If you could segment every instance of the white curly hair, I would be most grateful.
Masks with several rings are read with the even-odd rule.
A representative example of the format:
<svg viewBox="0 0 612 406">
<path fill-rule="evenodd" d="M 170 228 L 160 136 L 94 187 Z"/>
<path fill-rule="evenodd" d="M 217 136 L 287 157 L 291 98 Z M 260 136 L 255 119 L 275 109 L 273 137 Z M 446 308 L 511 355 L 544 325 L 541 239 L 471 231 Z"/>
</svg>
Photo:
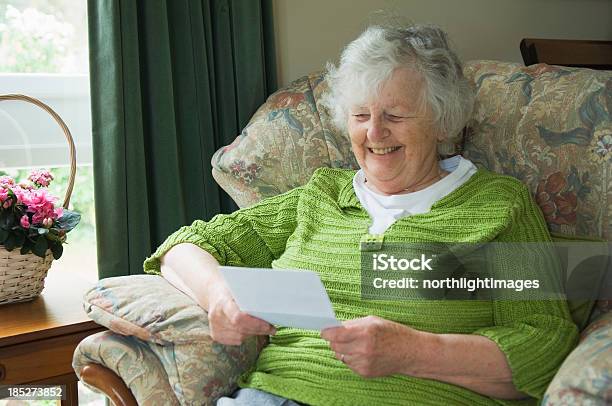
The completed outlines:
<svg viewBox="0 0 612 406">
<path fill-rule="evenodd" d="M 350 107 L 360 104 L 377 95 L 380 90 L 396 69 L 404 67 L 412 68 L 422 76 L 424 87 L 423 94 L 419 95 L 420 101 L 426 103 L 434 125 L 440 132 L 443 139 L 439 150 L 448 150 L 449 144 L 455 143 L 461 135 L 461 131 L 470 117 L 474 102 L 474 89 L 462 73 L 462 65 L 456 53 L 450 48 L 447 35 L 441 28 L 433 25 L 413 25 L 402 27 L 390 27 L 375 25 L 369 27 L 356 39 L 347 45 L 343 51 L 338 66 L 328 62 L 325 77 L 330 89 L 323 99 L 323 104 L 329 109 L 334 123 L 339 129 L 346 131 Z"/>
</svg>

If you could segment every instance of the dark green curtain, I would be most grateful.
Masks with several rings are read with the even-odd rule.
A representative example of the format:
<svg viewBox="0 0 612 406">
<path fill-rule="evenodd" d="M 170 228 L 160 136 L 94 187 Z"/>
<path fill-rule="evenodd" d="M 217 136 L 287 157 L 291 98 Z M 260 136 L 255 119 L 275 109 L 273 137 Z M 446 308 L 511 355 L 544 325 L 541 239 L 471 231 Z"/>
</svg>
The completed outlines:
<svg viewBox="0 0 612 406">
<path fill-rule="evenodd" d="M 210 160 L 214 152 L 234 139 L 253 113 L 275 86 L 274 56 L 270 0 L 89 0 L 88 5 L 94 166 L 99 272 L 100 278 L 142 273 L 142 262 L 170 233 L 196 219 L 208 220 L 217 213 L 228 213 L 238 208 L 212 178 Z"/>
</svg>

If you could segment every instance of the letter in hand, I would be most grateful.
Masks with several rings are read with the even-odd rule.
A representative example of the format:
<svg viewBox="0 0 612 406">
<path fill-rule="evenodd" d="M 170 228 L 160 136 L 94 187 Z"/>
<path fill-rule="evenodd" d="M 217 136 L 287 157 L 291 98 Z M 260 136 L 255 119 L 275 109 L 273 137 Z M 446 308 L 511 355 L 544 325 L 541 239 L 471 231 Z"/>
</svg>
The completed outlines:
<svg viewBox="0 0 612 406">
<path fill-rule="evenodd" d="M 229 290 L 223 283 L 220 283 L 209 291 L 209 308 L 208 312 L 209 324 L 211 335 L 214 341 L 226 345 L 241 345 L 245 340 L 251 336 L 260 335 L 273 335 L 277 332 L 274 326 L 263 320 L 252 316 L 240 310 L 238 306 L 235 302 Z"/>
</svg>

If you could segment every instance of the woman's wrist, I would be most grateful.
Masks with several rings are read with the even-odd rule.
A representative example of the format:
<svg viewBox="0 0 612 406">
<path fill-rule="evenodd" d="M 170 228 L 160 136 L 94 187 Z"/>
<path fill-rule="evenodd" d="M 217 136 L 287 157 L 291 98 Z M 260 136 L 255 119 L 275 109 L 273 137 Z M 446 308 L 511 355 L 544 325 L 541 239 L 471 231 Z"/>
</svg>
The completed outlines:
<svg viewBox="0 0 612 406">
<path fill-rule="evenodd" d="M 401 347 L 403 352 L 398 358 L 401 363 L 399 367 L 401 374 L 419 378 L 430 379 L 461 386 L 484 395 L 504 399 L 521 399 L 527 396 L 523 393 L 518 391 L 514 385 L 512 378 L 512 372 L 507 362 L 505 355 L 494 342 L 483 336 L 464 334 L 438 334 L 414 330 L 404 335 Z"/>
<path fill-rule="evenodd" d="M 422 378 L 430 378 L 433 373 L 431 368 L 435 360 L 436 355 L 441 353 L 443 343 L 440 335 L 433 333 L 411 329 L 408 334 L 408 339 L 402 339 L 402 353 L 400 357 L 399 373 L 405 375 Z"/>
</svg>

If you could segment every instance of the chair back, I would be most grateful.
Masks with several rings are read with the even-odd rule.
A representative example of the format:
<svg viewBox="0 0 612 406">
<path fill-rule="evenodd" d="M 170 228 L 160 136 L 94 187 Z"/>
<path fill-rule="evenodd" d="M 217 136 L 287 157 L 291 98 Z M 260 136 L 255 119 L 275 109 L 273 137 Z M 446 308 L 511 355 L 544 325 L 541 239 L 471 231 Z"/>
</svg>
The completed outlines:
<svg viewBox="0 0 612 406">
<path fill-rule="evenodd" d="M 489 61 L 475 61 L 465 65 L 465 74 L 474 84 L 477 90 L 476 104 L 472 118 L 468 124 L 462 154 L 477 164 L 496 172 L 514 176 L 527 184 L 542 210 L 551 232 L 608 239 L 612 234 L 612 72 L 538 64 L 526 67 L 519 64 Z"/>
</svg>

